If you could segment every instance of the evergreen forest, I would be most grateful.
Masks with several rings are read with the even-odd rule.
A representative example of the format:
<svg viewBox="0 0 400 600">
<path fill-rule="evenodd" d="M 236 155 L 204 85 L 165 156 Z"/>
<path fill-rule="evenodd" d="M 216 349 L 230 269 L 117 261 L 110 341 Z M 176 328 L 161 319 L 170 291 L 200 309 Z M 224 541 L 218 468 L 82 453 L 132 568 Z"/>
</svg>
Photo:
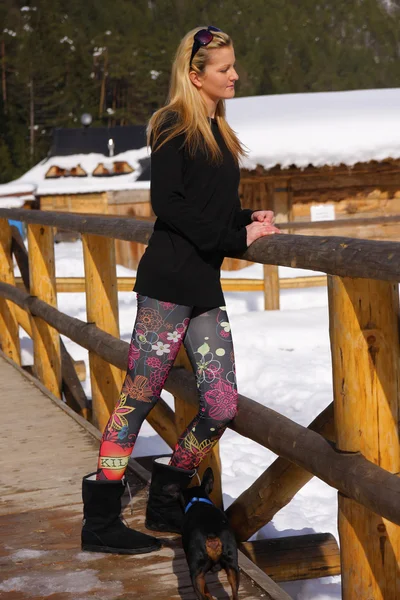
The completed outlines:
<svg viewBox="0 0 400 600">
<path fill-rule="evenodd" d="M 233 39 L 239 76 L 236 96 L 398 87 L 400 79 L 400 0 L 175 0 L 31 0 L 0 0 L 0 55 L 1 77 L 0 102 L 0 182 L 7 182 L 21 175 L 31 166 L 46 156 L 50 146 L 53 127 L 80 127 L 81 114 L 88 111 L 93 117 L 93 126 L 145 124 L 152 112 L 165 103 L 168 92 L 170 68 L 177 45 L 186 32 L 196 26 L 212 24 L 229 33 Z"/>
</svg>

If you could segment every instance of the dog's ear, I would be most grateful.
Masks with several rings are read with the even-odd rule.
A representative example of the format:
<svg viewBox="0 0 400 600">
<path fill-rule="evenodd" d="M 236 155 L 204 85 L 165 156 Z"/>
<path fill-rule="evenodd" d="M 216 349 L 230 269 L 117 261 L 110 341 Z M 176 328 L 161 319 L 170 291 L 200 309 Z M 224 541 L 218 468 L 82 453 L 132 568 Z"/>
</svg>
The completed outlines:
<svg viewBox="0 0 400 600">
<path fill-rule="evenodd" d="M 208 467 L 204 473 L 202 481 L 201 486 L 207 495 L 209 495 L 212 491 L 214 483 L 214 479 L 213 472 L 211 467 Z"/>
</svg>

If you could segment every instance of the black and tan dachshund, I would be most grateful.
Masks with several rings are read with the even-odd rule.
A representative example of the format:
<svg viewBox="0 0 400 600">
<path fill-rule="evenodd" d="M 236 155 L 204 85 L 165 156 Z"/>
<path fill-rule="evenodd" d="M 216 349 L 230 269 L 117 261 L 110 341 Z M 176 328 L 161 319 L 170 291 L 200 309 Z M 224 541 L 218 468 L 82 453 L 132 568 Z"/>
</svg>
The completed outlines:
<svg viewBox="0 0 400 600">
<path fill-rule="evenodd" d="M 212 469 L 208 468 L 205 472 L 200 486 L 189 488 L 183 492 L 183 498 L 185 509 L 185 515 L 182 528 L 182 541 L 194 590 L 199 600 L 209 600 L 213 598 L 207 588 L 204 575 L 210 570 L 224 569 L 232 590 L 232 600 L 238 600 L 239 577 L 238 556 L 236 541 L 225 514 L 213 504 L 208 497 L 213 487 L 214 479 Z"/>
</svg>

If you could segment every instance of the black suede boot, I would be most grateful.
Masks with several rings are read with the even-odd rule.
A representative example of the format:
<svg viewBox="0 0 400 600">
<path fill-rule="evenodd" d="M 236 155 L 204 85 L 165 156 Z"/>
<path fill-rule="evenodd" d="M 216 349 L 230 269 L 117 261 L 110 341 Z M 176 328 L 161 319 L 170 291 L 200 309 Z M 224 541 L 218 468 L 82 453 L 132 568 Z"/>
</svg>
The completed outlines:
<svg viewBox="0 0 400 600">
<path fill-rule="evenodd" d="M 181 533 L 181 529 L 184 513 L 180 495 L 182 490 L 187 488 L 192 478 L 196 473 L 196 469 L 187 470 L 168 465 L 171 456 L 157 458 L 153 462 L 152 476 L 146 513 L 145 528 L 155 531 Z"/>
<path fill-rule="evenodd" d="M 81 538 L 82 544 L 82 550 L 100 552 L 122 554 L 140 554 L 158 550 L 161 546 L 160 542 L 155 538 L 131 529 L 124 524 L 120 517 L 121 509 L 121 498 L 125 489 L 125 483 L 121 481 L 102 480 L 96 481 L 96 472 L 84 477 L 82 481 L 82 495 L 84 506 L 84 518 Z"/>
</svg>

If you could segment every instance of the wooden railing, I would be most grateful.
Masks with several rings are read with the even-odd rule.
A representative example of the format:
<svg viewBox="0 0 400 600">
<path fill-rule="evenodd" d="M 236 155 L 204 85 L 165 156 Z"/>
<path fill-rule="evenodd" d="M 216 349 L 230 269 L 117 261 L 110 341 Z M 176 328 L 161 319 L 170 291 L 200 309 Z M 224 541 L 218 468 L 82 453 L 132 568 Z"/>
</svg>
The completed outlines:
<svg viewBox="0 0 400 600">
<path fill-rule="evenodd" d="M 339 237 L 298 236 L 290 234 L 265 238 L 254 243 L 241 258 L 267 265 L 282 265 L 327 272 L 334 401 L 306 428 L 244 396 L 239 396 L 239 411 L 230 428 L 275 452 L 279 457 L 228 509 L 227 514 L 239 540 L 244 541 L 272 518 L 315 475 L 339 491 L 339 531 L 341 539 L 341 568 L 344 600 L 397 600 L 400 583 L 400 524 L 399 379 L 398 282 L 400 278 L 400 243 L 371 241 Z M 2 209 L 0 213 L 0 339 L 3 351 L 18 363 L 20 359 L 18 326 L 28 319 L 33 340 L 35 368 L 42 382 L 60 398 L 63 381 L 68 377 L 59 334 L 64 335 L 89 350 L 93 403 L 93 422 L 102 430 L 115 403 L 127 363 L 128 344 L 119 339 L 116 267 L 113 246 L 113 238 L 147 243 L 153 224 L 131 220 L 46 212 Z M 87 309 L 87 323 L 57 311 L 56 302 L 52 232 L 54 227 L 81 232 L 84 250 Z M 175 396 L 175 412 L 161 399 L 147 419 L 172 449 L 179 433 L 199 406 L 194 374 L 185 368 L 174 366 L 164 387 Z M 28 225 L 29 273 L 23 249 L 12 234 L 6 218 L 25 221 Z M 11 256 L 12 250 L 18 261 L 27 291 L 15 287 Z M 217 446 L 208 460 L 217 476 L 220 466 Z M 187 360 L 182 351 L 177 362 L 186 366 Z M 217 486 L 215 501 L 221 501 L 221 488 Z M 85 402 L 78 403 L 78 409 L 84 414 Z"/>
<path fill-rule="evenodd" d="M 223 291 L 236 292 L 244 292 L 263 291 L 265 286 L 264 279 L 259 279 L 230 277 L 221 279 Z M 311 276 L 307 275 L 292 278 L 288 277 L 279 279 L 279 290 L 288 289 L 327 286 L 327 279 L 326 275 L 321 275 Z M 57 293 L 85 293 L 85 277 L 57 277 L 56 282 Z M 136 281 L 135 277 L 124 276 L 117 278 L 117 288 L 119 292 L 131 292 Z M 15 277 L 15 283 L 18 288 L 23 289 L 24 285 L 23 281 L 21 277 Z"/>
<path fill-rule="evenodd" d="M 278 265 L 263 265 L 263 271 L 262 278 L 222 278 L 221 282 L 223 291 L 257 292 L 263 292 L 265 310 L 280 310 L 280 294 L 281 290 L 297 288 L 314 287 L 324 287 L 328 284 L 326 275 L 303 276 L 285 278 L 279 277 Z M 384 234 L 385 227 L 392 226 L 396 228 L 400 241 L 400 215 L 381 215 L 377 217 L 342 218 L 326 221 L 300 221 L 279 223 L 278 227 L 284 232 L 297 233 L 315 231 L 317 236 L 327 230 L 330 236 L 341 230 L 352 227 L 355 231 L 365 233 L 365 237 L 369 238 L 368 234 L 375 226 L 379 226 Z M 67 292 L 72 293 L 86 292 L 84 277 L 64 277 L 56 279 L 56 287 L 57 293 Z M 135 277 L 118 277 L 117 282 L 117 291 L 131 291 L 135 283 Z M 149 223 L 154 223 L 155 217 L 141 217 L 140 220 Z M 17 287 L 24 287 L 21 278 L 16 278 Z M 123 220 L 133 220 L 124 215 Z M 358 238 L 363 236 L 354 235 Z"/>
</svg>

